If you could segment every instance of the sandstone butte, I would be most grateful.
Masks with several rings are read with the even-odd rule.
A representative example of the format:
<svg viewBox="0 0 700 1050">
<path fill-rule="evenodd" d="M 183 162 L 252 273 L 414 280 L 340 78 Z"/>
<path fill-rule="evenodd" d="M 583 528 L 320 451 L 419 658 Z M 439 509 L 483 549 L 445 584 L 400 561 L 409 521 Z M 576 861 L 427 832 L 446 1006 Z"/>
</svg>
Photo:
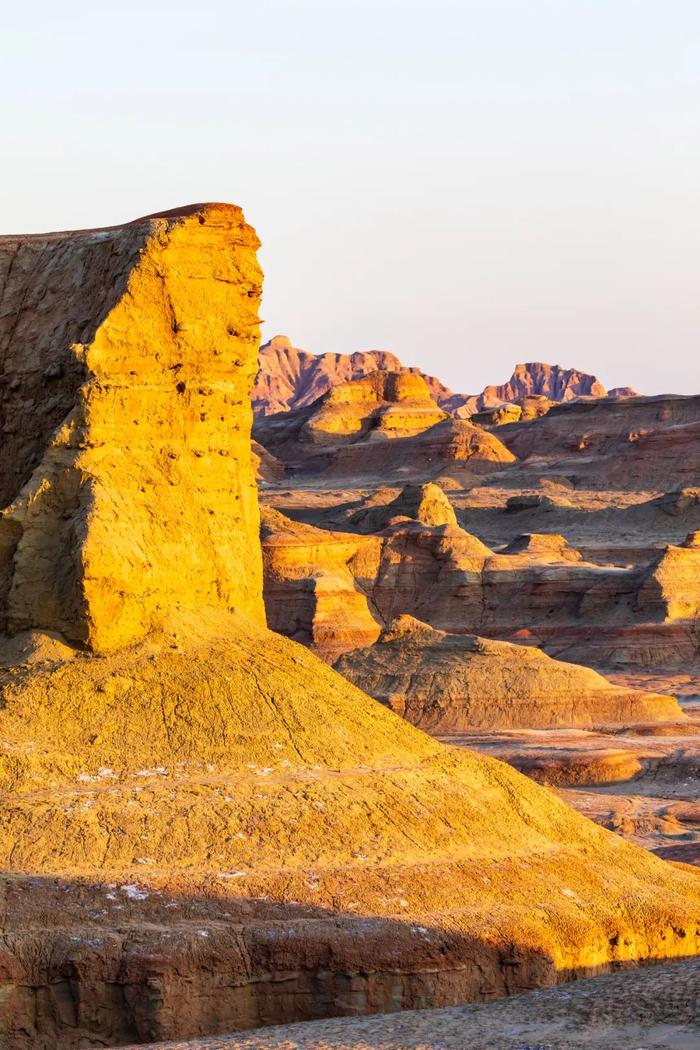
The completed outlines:
<svg viewBox="0 0 700 1050">
<path fill-rule="evenodd" d="M 377 370 L 362 377 L 334 387 L 316 403 L 316 410 L 305 423 L 302 432 L 312 443 L 327 445 L 353 441 L 360 437 L 367 437 L 371 440 L 399 437 L 409 437 L 428 429 L 447 418 L 431 397 L 426 383 L 420 375 Z"/>
<path fill-rule="evenodd" d="M 696 871 L 663 862 L 581 817 L 543 788 L 496 760 L 443 746 L 369 698 L 303 648 L 265 629 L 248 395 L 255 367 L 260 279 L 254 234 L 237 207 L 202 204 L 112 229 L 1 240 L 4 458 L 2 705 L 0 720 L 2 927 L 0 958 L 3 1046 L 49 1050 L 189 1036 L 337 1014 L 453 1004 L 548 984 L 625 962 L 697 953 L 700 882 Z"/>
</svg>

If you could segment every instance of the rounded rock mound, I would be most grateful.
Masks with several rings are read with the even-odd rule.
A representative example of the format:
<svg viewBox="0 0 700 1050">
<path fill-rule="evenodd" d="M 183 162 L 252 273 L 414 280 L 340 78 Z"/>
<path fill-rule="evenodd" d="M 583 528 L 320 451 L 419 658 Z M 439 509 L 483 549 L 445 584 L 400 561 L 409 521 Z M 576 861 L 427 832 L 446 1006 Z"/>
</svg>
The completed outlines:
<svg viewBox="0 0 700 1050">
<path fill-rule="evenodd" d="M 406 614 L 395 620 L 373 645 L 344 654 L 334 665 L 350 681 L 421 729 L 434 734 L 460 733 L 478 729 L 589 727 L 593 725 L 683 719 L 683 713 L 674 697 L 617 687 L 591 669 L 551 658 L 536 648 L 436 630 Z"/>
</svg>

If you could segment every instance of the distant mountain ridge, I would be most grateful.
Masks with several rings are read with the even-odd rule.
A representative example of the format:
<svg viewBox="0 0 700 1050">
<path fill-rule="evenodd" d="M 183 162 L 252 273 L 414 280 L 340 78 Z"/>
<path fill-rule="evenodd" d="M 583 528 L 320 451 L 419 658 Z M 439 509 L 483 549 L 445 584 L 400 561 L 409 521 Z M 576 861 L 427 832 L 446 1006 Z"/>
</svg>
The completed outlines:
<svg viewBox="0 0 700 1050">
<path fill-rule="evenodd" d="M 259 369 L 252 395 L 253 407 L 256 414 L 272 414 L 310 405 L 333 387 L 348 381 L 361 378 L 377 370 L 418 374 L 424 378 L 434 399 L 444 408 L 446 402 L 456 398 L 459 403 L 461 399 L 434 377 L 427 376 L 418 369 L 405 367 L 393 353 L 386 351 L 361 351 L 350 354 L 328 352 L 318 355 L 294 347 L 288 337 L 279 334 L 260 347 Z"/>
<path fill-rule="evenodd" d="M 608 391 L 597 377 L 574 368 L 565 368 L 540 362 L 517 364 L 509 380 L 504 384 L 487 386 L 481 393 L 472 395 L 455 393 L 437 378 L 424 373 L 418 368 L 404 366 L 396 355 L 387 351 L 370 351 L 342 354 L 329 352 L 316 355 L 295 347 L 287 336 L 278 335 L 260 347 L 259 368 L 252 394 L 253 407 L 256 415 L 269 415 L 308 406 L 338 384 L 361 378 L 377 370 L 420 375 L 425 381 L 434 400 L 446 412 L 464 416 L 534 395 L 543 396 L 555 402 L 565 402 L 581 397 L 632 397 L 636 394 L 630 387 L 621 387 Z"/>
</svg>

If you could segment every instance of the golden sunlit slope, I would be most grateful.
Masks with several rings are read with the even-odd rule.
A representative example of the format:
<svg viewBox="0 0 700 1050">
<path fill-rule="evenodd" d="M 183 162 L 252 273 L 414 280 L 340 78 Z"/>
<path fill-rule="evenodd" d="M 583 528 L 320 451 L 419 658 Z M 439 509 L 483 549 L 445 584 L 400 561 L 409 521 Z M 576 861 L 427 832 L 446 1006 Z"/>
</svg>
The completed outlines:
<svg viewBox="0 0 700 1050">
<path fill-rule="evenodd" d="M 175 888 L 181 878 L 199 884 L 233 868 L 239 873 L 232 896 L 266 894 L 343 910 L 412 916 L 429 911 L 432 923 L 447 923 L 478 937 L 544 951 L 558 968 L 597 966 L 615 958 L 683 954 L 695 949 L 695 919 L 700 903 L 700 881 L 695 874 L 679 871 L 581 818 L 547 792 L 502 763 L 441 746 L 370 699 L 298 645 L 219 611 L 175 618 L 162 633 L 102 659 L 80 652 L 63 661 L 34 647 L 36 662 L 13 668 L 4 686 L 0 730 L 3 747 L 0 855 L 7 870 L 112 879 L 129 875 L 141 857 L 140 880 L 156 874 Z M 386 891 L 392 870 L 407 866 L 402 903 Z"/>
</svg>

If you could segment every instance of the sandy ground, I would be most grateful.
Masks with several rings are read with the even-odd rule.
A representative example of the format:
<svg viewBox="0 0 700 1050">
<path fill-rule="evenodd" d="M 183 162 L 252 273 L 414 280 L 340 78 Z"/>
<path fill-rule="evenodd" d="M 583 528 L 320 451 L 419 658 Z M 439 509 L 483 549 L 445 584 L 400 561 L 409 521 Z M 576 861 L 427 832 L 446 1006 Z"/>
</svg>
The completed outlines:
<svg viewBox="0 0 700 1050">
<path fill-rule="evenodd" d="M 700 1046 L 700 959 L 621 972 L 484 1004 L 443 1009 L 330 1020 L 258 1030 L 233 1036 L 200 1039 L 175 1043 L 152 1044 L 149 1050 L 270 1050 L 575 1050 L 697 1050 Z"/>
</svg>

